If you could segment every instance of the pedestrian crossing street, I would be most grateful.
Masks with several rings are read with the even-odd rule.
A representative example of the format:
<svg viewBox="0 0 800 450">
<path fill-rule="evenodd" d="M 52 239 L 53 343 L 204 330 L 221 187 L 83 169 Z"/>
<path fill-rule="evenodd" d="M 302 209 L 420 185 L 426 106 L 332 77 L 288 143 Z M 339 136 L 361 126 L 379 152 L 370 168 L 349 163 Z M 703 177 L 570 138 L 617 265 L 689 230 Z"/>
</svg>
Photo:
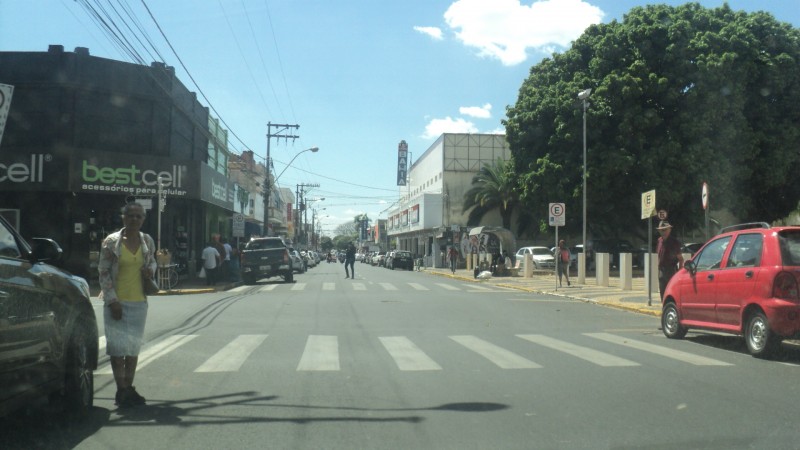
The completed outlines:
<svg viewBox="0 0 800 450">
<path fill-rule="evenodd" d="M 474 364 L 489 362 L 499 369 L 540 369 L 546 366 L 528 355 L 557 352 L 558 360 L 571 357 L 593 366 L 630 368 L 653 364 L 653 358 L 697 366 L 709 366 L 726 367 L 734 364 L 693 353 L 605 332 L 577 334 L 567 340 L 540 334 L 517 334 L 509 336 L 523 345 L 525 356 L 495 343 L 491 339 L 472 335 L 457 335 L 443 336 L 433 349 L 427 349 L 405 336 L 381 336 L 376 338 L 383 350 L 394 362 L 391 369 L 405 372 L 444 371 L 445 364 L 432 356 L 433 350 L 441 354 L 443 345 L 447 354 L 452 355 L 457 347 L 468 350 L 464 354 Z M 145 345 L 139 357 L 137 370 L 140 371 L 167 355 L 183 351 L 190 355 L 214 353 L 192 371 L 196 373 L 219 373 L 239 371 L 251 357 L 263 360 L 263 350 L 258 352 L 269 340 L 269 334 L 251 334 L 235 336 L 228 343 L 220 343 L 218 339 L 205 339 L 200 335 L 172 335 L 162 340 Z M 308 335 L 301 353 L 295 358 L 288 358 L 287 369 L 299 372 L 338 372 L 343 370 L 341 364 L 343 356 L 350 360 L 353 355 L 365 355 L 364 349 L 343 348 L 337 335 Z M 98 368 L 96 375 L 112 375 L 110 366 L 106 363 Z M 101 354 L 105 353 L 105 337 L 100 337 Z M 169 364 L 177 355 L 163 360 L 162 364 Z M 547 359 L 552 361 L 553 354 L 546 354 Z M 377 358 L 385 360 L 384 355 L 373 355 Z M 596 349 L 593 345 L 603 346 L 603 350 Z M 609 347 L 614 349 L 613 354 L 608 351 Z"/>
<path fill-rule="evenodd" d="M 486 286 L 474 283 L 456 283 L 434 282 L 424 284 L 416 282 L 397 283 L 381 282 L 351 281 L 310 283 L 298 281 L 290 284 L 276 283 L 257 286 L 257 292 L 321 290 L 326 291 L 398 291 L 402 292 L 425 291 L 433 292 L 440 291 L 478 293 L 487 293 L 518 292 L 513 289 L 496 286 Z M 228 291 L 236 293 L 247 292 L 252 292 L 253 286 L 240 286 Z"/>
</svg>

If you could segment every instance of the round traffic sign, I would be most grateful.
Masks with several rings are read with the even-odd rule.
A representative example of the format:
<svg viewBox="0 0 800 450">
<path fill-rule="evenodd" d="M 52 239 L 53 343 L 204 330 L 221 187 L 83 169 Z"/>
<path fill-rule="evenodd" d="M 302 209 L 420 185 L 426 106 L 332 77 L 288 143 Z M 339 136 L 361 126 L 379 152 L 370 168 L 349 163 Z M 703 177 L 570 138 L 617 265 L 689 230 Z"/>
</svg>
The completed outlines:
<svg viewBox="0 0 800 450">
<path fill-rule="evenodd" d="M 552 216 L 557 217 L 563 215 L 565 210 L 564 205 L 563 203 L 554 203 L 550 205 L 550 212 Z"/>
<path fill-rule="evenodd" d="M 662 209 L 658 211 L 657 216 L 659 219 L 660 220 L 666 220 L 668 215 L 666 210 L 664 210 Z"/>
<path fill-rule="evenodd" d="M 701 192 L 702 206 L 704 210 L 706 210 L 708 206 L 708 199 L 709 195 L 707 182 L 706 184 L 705 181 L 702 186 L 702 194 Z"/>
</svg>

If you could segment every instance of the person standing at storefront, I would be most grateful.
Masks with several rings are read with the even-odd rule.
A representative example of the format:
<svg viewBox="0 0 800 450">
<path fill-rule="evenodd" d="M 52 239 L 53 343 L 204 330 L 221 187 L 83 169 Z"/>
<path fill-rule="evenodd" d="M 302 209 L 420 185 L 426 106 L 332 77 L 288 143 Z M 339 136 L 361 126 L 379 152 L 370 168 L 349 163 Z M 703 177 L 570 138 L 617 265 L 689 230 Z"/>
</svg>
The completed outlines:
<svg viewBox="0 0 800 450">
<path fill-rule="evenodd" d="M 146 215 L 143 205 L 134 202 L 126 205 L 122 211 L 123 228 L 105 238 L 102 244 L 98 265 L 101 291 L 99 297 L 104 301 L 104 328 L 106 340 L 106 352 L 109 356 L 112 370 L 117 389 L 115 397 L 115 404 L 121 407 L 126 407 L 146 404 L 145 398 L 137 393 L 133 384 L 147 315 L 148 305 L 143 285 L 143 278 L 153 279 L 157 265 L 155 256 L 156 246 L 152 238 L 141 231 Z"/>
<path fill-rule="evenodd" d="M 221 256 L 215 247 L 213 242 L 209 242 L 205 249 L 202 252 L 201 257 L 203 261 L 203 267 L 206 274 L 207 286 L 214 286 L 217 280 L 217 276 L 219 272 L 218 268 L 221 262 Z"/>
<path fill-rule="evenodd" d="M 226 281 L 230 281 L 232 276 L 231 267 L 232 246 L 228 242 L 227 238 L 222 237 L 220 241 L 221 241 L 224 251 L 223 258 L 219 280 Z"/>
</svg>

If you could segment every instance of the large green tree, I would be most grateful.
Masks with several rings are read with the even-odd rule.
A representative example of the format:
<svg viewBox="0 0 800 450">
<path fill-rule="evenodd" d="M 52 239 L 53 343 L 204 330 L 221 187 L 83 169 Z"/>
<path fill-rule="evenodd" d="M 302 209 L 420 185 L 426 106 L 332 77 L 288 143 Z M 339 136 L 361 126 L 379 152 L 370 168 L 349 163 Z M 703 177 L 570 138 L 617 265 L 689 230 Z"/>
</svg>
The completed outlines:
<svg viewBox="0 0 800 450">
<path fill-rule="evenodd" d="M 521 198 L 531 210 L 546 211 L 547 202 L 566 201 L 569 232 L 578 232 L 581 222 L 583 162 L 582 105 L 576 93 L 592 87 L 587 110 L 588 225 L 595 237 L 635 232 L 643 236 L 646 225 L 641 219 L 640 193 L 656 189 L 658 207 L 669 210 L 670 220 L 688 228 L 703 222 L 700 194 L 703 181 L 710 185 L 712 208 L 726 209 L 742 220 L 775 220 L 798 208 L 800 185 L 795 179 L 800 167 L 800 31 L 764 12 L 748 13 L 733 11 L 726 5 L 711 10 L 693 3 L 675 7 L 660 5 L 634 8 L 622 20 L 589 27 L 568 51 L 536 64 L 522 85 L 515 106 L 507 108 L 506 134 L 520 175 Z"/>
</svg>

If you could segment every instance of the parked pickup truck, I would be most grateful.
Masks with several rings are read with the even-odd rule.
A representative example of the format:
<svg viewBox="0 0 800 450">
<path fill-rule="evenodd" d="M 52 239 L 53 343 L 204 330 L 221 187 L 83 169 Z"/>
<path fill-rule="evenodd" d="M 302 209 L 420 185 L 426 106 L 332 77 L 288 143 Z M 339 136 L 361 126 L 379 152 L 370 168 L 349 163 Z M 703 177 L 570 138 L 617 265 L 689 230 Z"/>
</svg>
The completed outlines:
<svg viewBox="0 0 800 450">
<path fill-rule="evenodd" d="M 293 265 L 288 246 L 281 237 L 265 237 L 250 240 L 246 245 L 242 253 L 241 269 L 243 282 L 248 285 L 255 284 L 258 279 L 280 276 L 288 283 L 293 282 Z"/>
</svg>

